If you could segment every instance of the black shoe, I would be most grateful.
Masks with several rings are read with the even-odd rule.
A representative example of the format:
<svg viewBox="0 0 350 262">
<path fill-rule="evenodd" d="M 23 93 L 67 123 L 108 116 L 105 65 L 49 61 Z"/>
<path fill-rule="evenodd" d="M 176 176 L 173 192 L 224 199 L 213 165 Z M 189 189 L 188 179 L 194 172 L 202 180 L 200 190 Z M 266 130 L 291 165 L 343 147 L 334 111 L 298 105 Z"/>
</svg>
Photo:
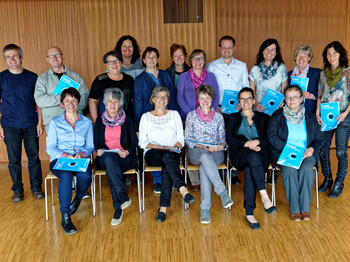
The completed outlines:
<svg viewBox="0 0 350 262">
<path fill-rule="evenodd" d="M 332 190 L 330 194 L 329 195 L 330 198 L 335 198 L 340 197 L 338 196 L 342 193 L 344 186 L 345 185 L 341 182 L 335 182 Z"/>
<path fill-rule="evenodd" d="M 161 209 L 158 209 L 158 214 L 156 220 L 159 222 L 164 222 L 166 219 L 166 214 L 164 212 L 160 211 L 159 210 Z"/>
<path fill-rule="evenodd" d="M 273 213 L 277 211 L 277 208 L 274 206 L 269 207 L 271 208 L 265 209 L 264 207 L 265 212 L 268 214 L 269 214 Z"/>
<path fill-rule="evenodd" d="M 62 220 L 61 225 L 65 233 L 71 235 L 69 234 L 73 234 L 77 233 L 77 229 L 76 228 L 72 222 L 69 214 L 63 214 L 62 216 Z"/>
<path fill-rule="evenodd" d="M 19 202 L 23 200 L 24 198 L 24 194 L 21 192 L 14 192 L 12 199 L 12 202 Z"/>
<path fill-rule="evenodd" d="M 231 177 L 231 183 L 234 185 L 240 185 L 241 183 L 238 177 L 239 176 L 235 176 Z"/>
<path fill-rule="evenodd" d="M 247 218 L 246 216 L 245 219 L 248 223 L 251 229 L 252 229 L 256 230 L 260 228 L 260 226 L 258 222 L 256 223 L 251 223 Z"/>
<path fill-rule="evenodd" d="M 82 199 L 79 199 L 76 195 L 72 202 L 70 206 L 70 210 L 69 215 L 73 215 L 77 210 L 80 204 Z"/>
<path fill-rule="evenodd" d="M 36 200 L 37 199 L 41 199 L 45 197 L 45 196 L 44 192 L 40 189 L 38 190 L 36 190 L 32 192 Z"/>
<path fill-rule="evenodd" d="M 272 185 L 272 175 L 271 175 L 268 180 L 267 184 L 270 185 Z M 276 183 L 278 178 L 278 174 L 275 173 L 274 177 L 275 179 L 275 185 Z"/>
<path fill-rule="evenodd" d="M 161 184 L 159 183 L 155 183 L 154 185 L 153 192 L 157 194 L 160 194 L 161 192 Z"/>
<path fill-rule="evenodd" d="M 189 193 L 187 193 L 184 198 L 184 201 L 188 204 L 189 204 L 195 201 L 195 198 Z"/>
<path fill-rule="evenodd" d="M 333 184 L 333 179 L 331 178 L 325 177 L 325 178 L 322 184 L 318 189 L 318 192 L 324 192 L 328 189 L 331 189 Z"/>
<path fill-rule="evenodd" d="M 127 187 L 131 186 L 132 183 L 131 178 L 131 174 L 127 174 L 125 178 L 125 186 L 127 186 Z"/>
</svg>

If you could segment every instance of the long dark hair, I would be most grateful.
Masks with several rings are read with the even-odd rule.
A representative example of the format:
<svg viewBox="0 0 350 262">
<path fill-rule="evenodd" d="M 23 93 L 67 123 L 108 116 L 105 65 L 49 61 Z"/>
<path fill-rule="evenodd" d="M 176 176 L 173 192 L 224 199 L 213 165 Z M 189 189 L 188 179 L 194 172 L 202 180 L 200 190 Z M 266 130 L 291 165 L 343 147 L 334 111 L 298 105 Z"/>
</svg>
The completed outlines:
<svg viewBox="0 0 350 262">
<path fill-rule="evenodd" d="M 322 55 L 323 56 L 324 68 L 331 67 L 331 65 L 328 60 L 327 57 L 327 50 L 333 47 L 336 52 L 340 54 L 339 59 L 339 66 L 342 67 L 348 67 L 348 61 L 347 52 L 341 43 L 337 41 L 332 41 L 334 42 L 329 43 L 325 48 Z"/>
<path fill-rule="evenodd" d="M 134 49 L 133 52 L 131 60 L 131 63 L 134 64 L 139 57 L 140 59 L 140 51 L 137 42 L 132 36 L 128 35 L 124 35 L 118 40 L 114 49 L 120 52 L 121 54 L 121 49 L 122 43 L 126 40 L 130 40 L 132 42 L 133 48 Z"/>
<path fill-rule="evenodd" d="M 277 61 L 279 64 L 284 63 L 282 57 L 279 44 L 277 40 L 275 39 L 269 38 L 271 39 L 266 39 L 261 45 L 259 49 L 259 53 L 258 53 L 256 61 L 256 65 L 259 65 L 263 60 L 264 62 L 263 52 L 267 47 L 273 44 L 277 45 L 276 46 L 276 55 L 274 59 L 273 58 L 273 62 Z"/>
</svg>

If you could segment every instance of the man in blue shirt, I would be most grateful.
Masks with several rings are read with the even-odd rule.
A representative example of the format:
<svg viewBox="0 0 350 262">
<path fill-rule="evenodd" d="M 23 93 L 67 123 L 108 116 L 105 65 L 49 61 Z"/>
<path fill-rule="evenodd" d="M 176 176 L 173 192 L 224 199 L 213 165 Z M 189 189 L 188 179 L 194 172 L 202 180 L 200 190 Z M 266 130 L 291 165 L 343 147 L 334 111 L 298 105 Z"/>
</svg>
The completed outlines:
<svg viewBox="0 0 350 262">
<path fill-rule="evenodd" d="M 39 137 L 43 132 L 43 128 L 41 114 L 41 109 L 36 107 L 34 96 L 34 89 L 37 78 L 36 74 L 27 70 L 22 67 L 23 52 L 21 48 L 13 44 L 8 44 L 3 49 L 3 53 L 5 60 L 8 65 L 8 69 L 0 73 L 0 86 L 1 112 L 0 138 L 5 141 L 9 162 L 8 168 L 13 182 L 12 190 L 15 192 L 12 198 L 13 203 L 22 201 L 24 197 L 23 192 L 24 192 L 22 180 L 21 165 L 22 141 L 28 158 L 28 168 L 32 193 L 36 199 L 44 198 L 44 194 L 41 189 L 42 181 L 42 174 L 40 161 L 38 153 L 39 149 Z"/>
</svg>

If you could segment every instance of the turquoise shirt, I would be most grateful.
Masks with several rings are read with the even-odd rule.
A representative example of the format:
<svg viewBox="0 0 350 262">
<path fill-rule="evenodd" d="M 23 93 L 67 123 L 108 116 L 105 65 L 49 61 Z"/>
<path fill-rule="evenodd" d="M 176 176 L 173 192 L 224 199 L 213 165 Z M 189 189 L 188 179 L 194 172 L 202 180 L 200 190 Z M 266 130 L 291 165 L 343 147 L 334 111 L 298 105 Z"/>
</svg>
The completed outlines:
<svg viewBox="0 0 350 262">
<path fill-rule="evenodd" d="M 254 123 L 250 126 L 248 120 L 247 121 L 247 116 L 240 112 L 240 113 L 243 118 L 237 134 L 245 136 L 248 140 L 252 140 L 259 137 L 258 134 L 256 127 Z"/>
<path fill-rule="evenodd" d="M 300 147 L 307 148 L 307 133 L 305 119 L 304 119 L 302 123 L 298 124 L 294 124 L 296 125 L 290 123 L 286 120 L 287 125 L 288 129 L 288 134 L 287 143 Z"/>
</svg>

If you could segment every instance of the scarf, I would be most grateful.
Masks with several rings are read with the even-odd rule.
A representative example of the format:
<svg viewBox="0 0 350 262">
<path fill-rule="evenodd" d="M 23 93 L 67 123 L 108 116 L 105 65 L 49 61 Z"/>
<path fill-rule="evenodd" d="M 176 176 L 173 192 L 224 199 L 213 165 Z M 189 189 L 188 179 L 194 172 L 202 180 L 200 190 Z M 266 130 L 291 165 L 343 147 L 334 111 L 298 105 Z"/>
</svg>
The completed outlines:
<svg viewBox="0 0 350 262">
<path fill-rule="evenodd" d="M 203 68 L 201 74 L 199 78 L 198 77 L 195 73 L 193 69 L 194 68 L 192 68 L 188 70 L 191 81 L 195 88 L 195 93 L 197 93 L 197 89 L 201 84 L 202 86 L 207 76 L 207 72 L 205 68 Z M 196 107 L 200 106 L 199 105 L 198 99 L 196 96 Z"/>
<path fill-rule="evenodd" d="M 340 66 L 332 72 L 331 71 L 331 67 L 326 67 L 324 71 L 327 79 L 327 83 L 330 89 L 331 89 L 340 81 L 342 74 L 342 73 L 345 68 L 346 67 L 340 67 Z"/>
<path fill-rule="evenodd" d="M 297 113 L 292 112 L 290 108 L 286 105 L 283 108 L 283 113 L 285 117 L 289 123 L 295 125 L 299 124 L 303 122 L 305 118 L 305 108 L 303 104 L 301 104 L 299 109 Z"/>
<path fill-rule="evenodd" d="M 124 108 L 120 108 L 116 117 L 110 117 L 106 109 L 101 115 L 103 124 L 111 128 L 118 126 L 122 126 L 126 119 L 126 115 L 123 109 Z"/>
<path fill-rule="evenodd" d="M 263 78 L 263 80 L 268 80 L 275 76 L 276 73 L 279 66 L 279 63 L 276 61 L 271 63 L 271 64 L 268 68 L 265 64 L 263 60 L 259 65 L 259 68 Z"/>
<path fill-rule="evenodd" d="M 308 63 L 307 65 L 303 70 L 302 72 L 299 72 L 299 69 L 296 65 L 292 73 L 292 76 L 303 77 L 303 78 L 307 78 L 307 76 L 310 66 Z"/>
<path fill-rule="evenodd" d="M 199 107 L 197 107 L 196 112 L 197 112 L 197 116 L 202 120 L 205 122 L 211 122 L 213 117 L 214 117 L 215 113 L 215 111 L 213 107 L 210 109 L 212 110 L 210 110 L 208 115 L 204 115 L 204 114 L 201 108 Z"/>
</svg>

